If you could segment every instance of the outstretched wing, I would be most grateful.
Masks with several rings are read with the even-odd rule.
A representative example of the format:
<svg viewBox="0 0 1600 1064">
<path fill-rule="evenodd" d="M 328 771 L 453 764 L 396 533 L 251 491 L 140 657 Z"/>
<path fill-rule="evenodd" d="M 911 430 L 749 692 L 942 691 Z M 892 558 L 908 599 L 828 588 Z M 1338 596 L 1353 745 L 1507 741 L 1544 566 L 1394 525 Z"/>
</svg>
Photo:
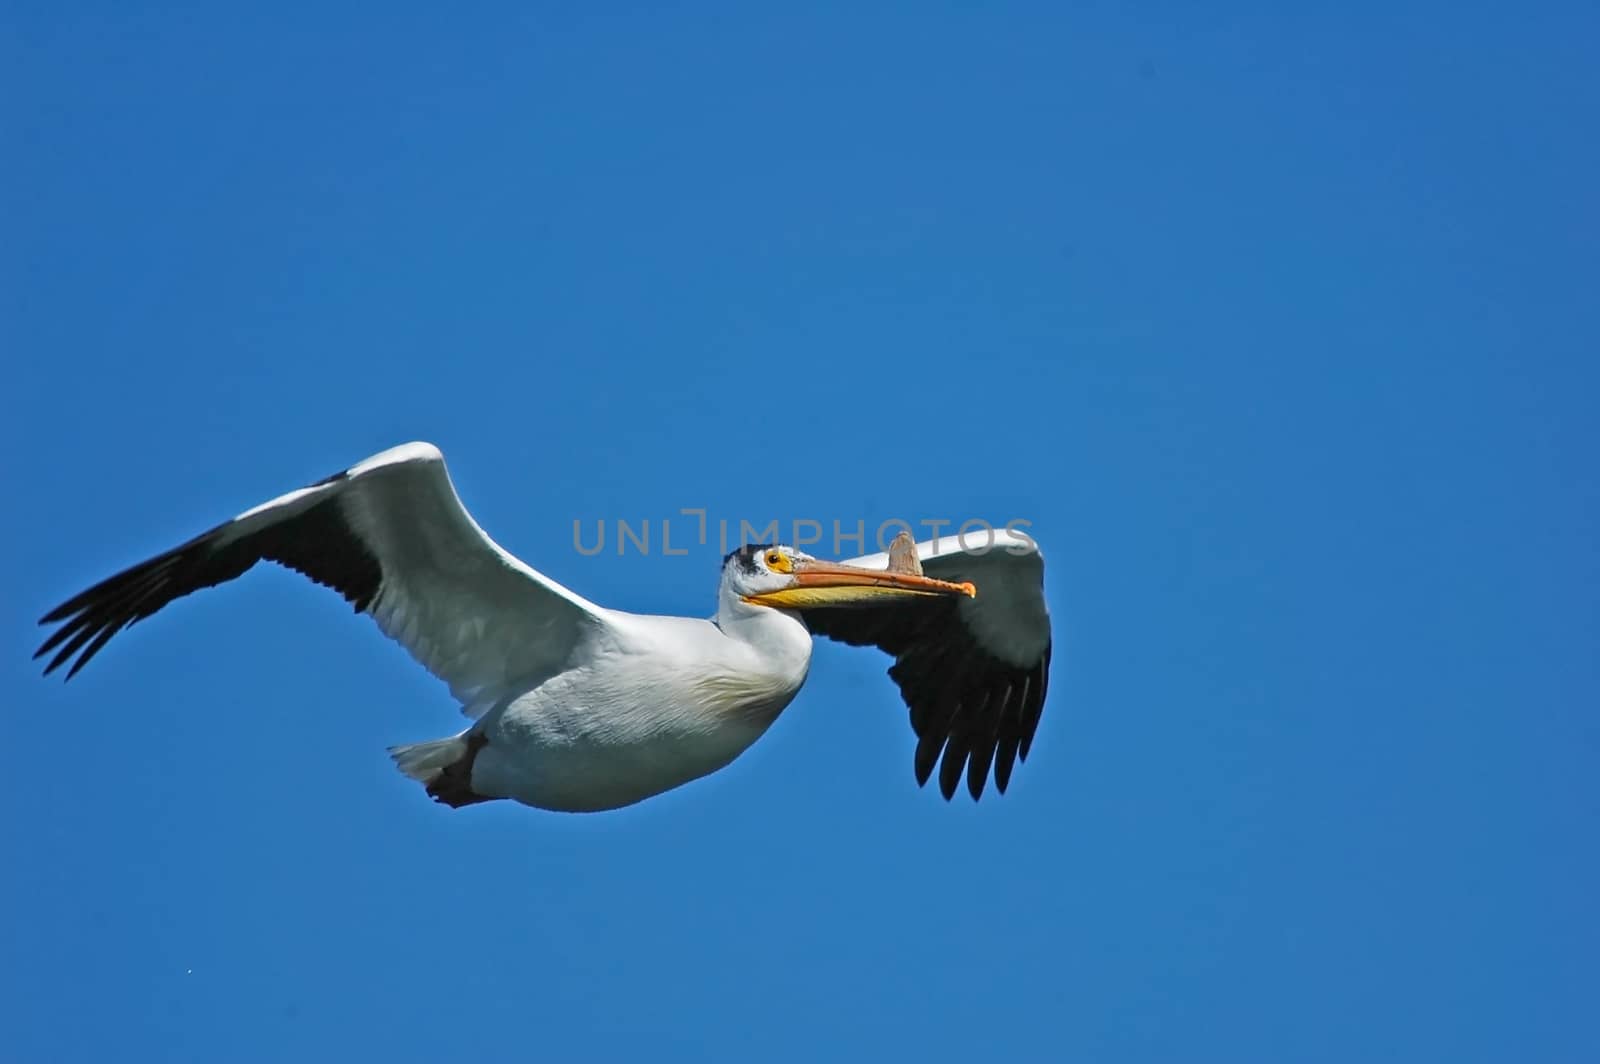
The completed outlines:
<svg viewBox="0 0 1600 1064">
<path fill-rule="evenodd" d="M 925 783 L 938 763 L 940 788 L 946 800 L 953 796 L 964 770 L 971 797 L 980 798 L 992 766 L 995 785 L 1004 794 L 1017 759 L 1025 760 L 1037 729 L 1046 695 L 1051 649 L 1049 619 L 1043 596 L 1043 562 L 1034 540 L 1016 532 L 997 530 L 968 538 L 971 552 L 952 536 L 914 545 L 924 574 L 950 582 L 971 581 L 978 591 L 974 598 L 909 599 L 879 606 L 803 610 L 802 615 L 811 632 L 853 645 L 876 645 L 896 658 L 888 673 L 899 686 L 918 740 L 913 766 L 919 786 Z M 887 569 L 890 557 L 882 553 L 849 560 L 852 565 Z"/>
<path fill-rule="evenodd" d="M 60 625 L 35 653 L 36 658 L 54 651 L 45 674 L 69 662 L 68 679 L 92 659 L 116 633 L 187 594 L 237 578 L 261 560 L 275 561 L 339 592 L 434 675 L 445 681 L 470 715 L 482 714 L 496 695 L 516 683 L 560 672 L 579 646 L 608 629 L 607 612 L 538 573 L 496 545 L 475 523 L 454 492 L 440 450 L 428 443 L 411 443 L 385 451 L 325 480 L 264 503 L 182 545 L 97 584 L 48 613 L 39 623 Z"/>
</svg>

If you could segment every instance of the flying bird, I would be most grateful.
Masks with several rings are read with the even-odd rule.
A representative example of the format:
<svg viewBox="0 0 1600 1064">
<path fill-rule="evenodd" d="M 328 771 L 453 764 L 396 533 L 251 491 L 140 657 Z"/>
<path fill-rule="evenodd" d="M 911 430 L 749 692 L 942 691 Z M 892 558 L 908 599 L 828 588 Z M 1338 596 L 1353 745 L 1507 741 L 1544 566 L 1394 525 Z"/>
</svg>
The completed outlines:
<svg viewBox="0 0 1600 1064">
<path fill-rule="evenodd" d="M 1040 553 L 1030 537 L 995 528 L 965 550 L 955 537 L 912 545 L 904 534 L 889 551 L 835 564 L 782 544 L 742 546 L 724 558 L 715 616 L 707 619 L 635 614 L 596 605 L 531 568 L 492 542 L 462 506 L 436 446 L 414 442 L 381 453 L 323 480 L 268 501 L 189 541 L 97 584 L 46 614 L 39 623 L 57 626 L 33 656 L 52 654 L 45 675 L 69 663 L 69 680 L 120 631 L 183 596 L 239 577 L 261 560 L 271 560 L 335 590 L 448 686 L 472 724 L 455 736 L 391 748 L 398 768 L 452 808 L 501 798 L 556 811 L 597 811 L 627 806 L 723 768 L 759 738 L 797 694 L 809 671 L 813 635 L 887 651 L 915 733 L 914 775 L 920 786 L 938 769 L 940 790 L 948 800 L 964 778 L 975 800 L 990 776 L 1004 793 L 1016 762 L 1027 757 L 1045 701 L 1051 646 Z"/>
</svg>

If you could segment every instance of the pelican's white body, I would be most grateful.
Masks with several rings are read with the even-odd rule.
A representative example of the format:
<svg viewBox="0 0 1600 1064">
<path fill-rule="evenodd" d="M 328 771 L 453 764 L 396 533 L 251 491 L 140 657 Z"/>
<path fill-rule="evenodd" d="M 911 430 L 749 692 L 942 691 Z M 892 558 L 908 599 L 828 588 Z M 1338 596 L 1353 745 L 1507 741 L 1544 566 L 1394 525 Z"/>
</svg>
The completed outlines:
<svg viewBox="0 0 1600 1064">
<path fill-rule="evenodd" d="M 471 790 L 485 797 L 503 797 L 550 810 L 577 812 L 611 809 L 637 802 L 723 768 L 760 737 L 795 696 L 806 678 L 812 640 L 802 623 L 792 614 L 725 601 L 717 621 L 609 612 L 610 634 L 582 663 L 498 704 L 473 727 L 488 741 L 474 759 Z"/>
</svg>

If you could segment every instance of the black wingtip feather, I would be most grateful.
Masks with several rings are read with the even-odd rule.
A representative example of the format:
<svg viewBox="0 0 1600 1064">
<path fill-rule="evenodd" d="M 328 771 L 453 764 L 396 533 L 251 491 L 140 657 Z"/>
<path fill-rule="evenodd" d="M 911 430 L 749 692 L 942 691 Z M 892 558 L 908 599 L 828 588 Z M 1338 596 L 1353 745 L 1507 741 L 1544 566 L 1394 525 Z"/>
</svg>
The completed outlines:
<svg viewBox="0 0 1600 1064">
<path fill-rule="evenodd" d="M 930 731 L 919 738 L 914 758 L 914 772 L 919 787 L 926 785 L 939 759 L 945 744 L 944 734 Z"/>
<path fill-rule="evenodd" d="M 940 792 L 947 801 L 952 798 L 960 782 L 969 752 L 965 736 L 957 734 L 950 737 L 946 744 L 943 758 L 940 768 Z"/>
<path fill-rule="evenodd" d="M 83 652 L 73 664 L 64 678 L 64 682 L 68 681 L 80 671 L 89 661 L 93 659 L 115 634 L 128 625 L 124 624 L 105 628 L 95 640 L 86 647 Z"/>
<path fill-rule="evenodd" d="M 1032 685 L 1035 695 L 1030 704 L 1022 708 L 1023 729 L 1019 750 L 1019 759 L 1025 762 L 1030 751 L 1039 724 L 1042 718 L 1042 711 L 1048 685 L 1048 671 L 1050 659 L 1050 649 L 1047 645 L 1043 658 L 1031 675 Z"/>
<path fill-rule="evenodd" d="M 981 799 L 988 776 L 995 748 L 992 742 L 986 742 L 973 749 L 969 756 L 967 779 L 969 793 L 974 801 Z"/>
<path fill-rule="evenodd" d="M 1007 791 L 1014 766 L 1018 745 L 1018 738 L 1014 736 L 1006 736 L 1001 738 L 997 746 L 993 771 L 995 784 L 998 792 L 1003 795 Z"/>
</svg>

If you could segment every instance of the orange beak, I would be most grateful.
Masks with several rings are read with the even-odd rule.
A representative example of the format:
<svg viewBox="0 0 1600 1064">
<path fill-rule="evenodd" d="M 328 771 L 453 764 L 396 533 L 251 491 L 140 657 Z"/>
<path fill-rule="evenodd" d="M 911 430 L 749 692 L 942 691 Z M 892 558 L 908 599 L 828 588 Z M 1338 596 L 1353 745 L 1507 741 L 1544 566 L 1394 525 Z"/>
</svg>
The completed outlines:
<svg viewBox="0 0 1600 1064">
<path fill-rule="evenodd" d="M 811 560 L 797 560 L 794 565 L 793 582 L 788 588 L 746 597 L 746 601 L 756 604 L 787 609 L 873 605 L 886 603 L 889 599 L 934 596 L 976 596 L 976 587 L 970 583 L 951 583 L 916 574 L 869 569 L 840 563 Z"/>
</svg>

